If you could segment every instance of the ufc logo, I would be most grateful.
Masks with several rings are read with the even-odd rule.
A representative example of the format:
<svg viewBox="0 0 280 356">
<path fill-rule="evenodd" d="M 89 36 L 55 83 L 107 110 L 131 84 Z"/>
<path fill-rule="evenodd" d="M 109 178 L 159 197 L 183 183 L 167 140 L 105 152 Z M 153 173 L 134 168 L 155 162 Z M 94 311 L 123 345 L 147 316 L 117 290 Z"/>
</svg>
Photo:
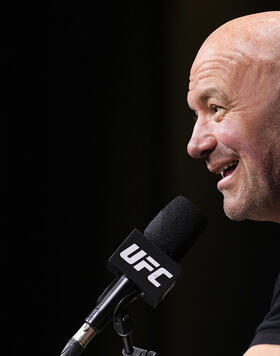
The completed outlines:
<svg viewBox="0 0 280 356">
<path fill-rule="evenodd" d="M 131 265 L 133 265 L 133 267 L 137 272 L 145 268 L 152 273 L 148 275 L 148 279 L 153 285 L 157 287 L 162 286 L 156 279 L 162 275 L 166 275 L 165 276 L 170 279 L 174 276 L 164 268 L 159 266 L 161 265 L 150 256 L 147 256 L 147 253 L 143 250 L 136 252 L 140 247 L 135 243 L 120 253 L 121 258 Z"/>
</svg>

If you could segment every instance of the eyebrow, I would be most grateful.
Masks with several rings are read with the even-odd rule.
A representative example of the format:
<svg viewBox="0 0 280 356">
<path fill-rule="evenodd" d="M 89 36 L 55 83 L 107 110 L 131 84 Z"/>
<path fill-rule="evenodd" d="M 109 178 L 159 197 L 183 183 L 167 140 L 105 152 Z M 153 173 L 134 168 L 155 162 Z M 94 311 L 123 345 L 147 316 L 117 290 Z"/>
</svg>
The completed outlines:
<svg viewBox="0 0 280 356">
<path fill-rule="evenodd" d="M 220 92 L 217 88 L 213 87 L 209 87 L 202 91 L 199 96 L 198 99 L 200 102 L 205 103 L 208 99 L 212 97 L 216 97 L 220 100 L 221 100 L 223 104 L 227 105 L 230 101 L 229 97 L 225 94 Z M 189 106 L 191 109 L 193 108 L 189 105 Z"/>
</svg>

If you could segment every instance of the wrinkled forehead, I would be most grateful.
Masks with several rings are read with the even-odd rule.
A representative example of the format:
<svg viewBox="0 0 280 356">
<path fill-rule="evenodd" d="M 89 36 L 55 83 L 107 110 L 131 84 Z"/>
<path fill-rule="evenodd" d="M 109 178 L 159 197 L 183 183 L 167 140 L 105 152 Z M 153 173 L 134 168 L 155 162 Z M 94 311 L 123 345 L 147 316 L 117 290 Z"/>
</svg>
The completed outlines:
<svg viewBox="0 0 280 356">
<path fill-rule="evenodd" d="M 189 90 L 193 90 L 197 85 L 199 83 L 204 83 L 209 80 L 214 80 L 227 81 L 231 78 L 239 79 L 239 76 L 252 65 L 252 58 L 245 53 L 241 48 L 209 45 L 203 46 L 200 50 L 197 55 L 191 69 L 189 79 Z"/>
<path fill-rule="evenodd" d="M 259 51 L 255 49 L 255 46 L 250 42 L 243 39 L 233 37 L 224 35 L 217 38 L 211 39 L 206 40 L 201 47 L 198 52 L 191 68 L 190 77 L 196 74 L 198 70 L 201 70 L 206 63 L 216 62 L 223 62 L 226 64 L 240 64 L 249 65 L 254 59 L 257 60 L 260 55 Z"/>
<path fill-rule="evenodd" d="M 245 76 L 249 73 L 251 80 L 262 81 L 266 78 L 273 77 L 278 80 L 280 79 L 280 52 L 274 55 L 275 48 L 271 48 L 273 44 L 265 45 L 257 42 L 250 39 L 224 36 L 214 40 L 208 40 L 203 44 L 198 53 L 191 68 L 189 79 L 189 90 L 193 90 L 199 84 L 205 83 L 206 80 L 211 79 L 227 86 L 231 86 L 235 83 L 244 83 Z"/>
</svg>

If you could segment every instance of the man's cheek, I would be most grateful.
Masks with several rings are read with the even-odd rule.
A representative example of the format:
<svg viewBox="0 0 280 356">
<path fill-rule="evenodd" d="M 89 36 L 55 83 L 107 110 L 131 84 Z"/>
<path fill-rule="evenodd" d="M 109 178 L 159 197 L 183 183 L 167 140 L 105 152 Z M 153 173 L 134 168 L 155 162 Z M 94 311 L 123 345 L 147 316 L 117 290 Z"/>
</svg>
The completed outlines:
<svg viewBox="0 0 280 356">
<path fill-rule="evenodd" d="M 243 141 L 239 133 L 234 130 L 234 128 L 227 128 L 227 129 L 222 131 L 220 135 L 220 142 L 227 147 L 232 149 L 238 153 L 239 153 L 240 150 L 242 146 Z"/>
</svg>

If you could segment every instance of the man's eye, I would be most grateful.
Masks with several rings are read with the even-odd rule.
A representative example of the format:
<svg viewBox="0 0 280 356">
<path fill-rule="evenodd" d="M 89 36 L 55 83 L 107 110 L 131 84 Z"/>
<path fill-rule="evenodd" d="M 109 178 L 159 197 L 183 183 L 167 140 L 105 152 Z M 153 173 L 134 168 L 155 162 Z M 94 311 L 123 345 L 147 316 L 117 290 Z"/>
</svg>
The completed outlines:
<svg viewBox="0 0 280 356">
<path fill-rule="evenodd" d="M 210 107 L 213 112 L 216 113 L 223 109 L 222 107 L 215 105 L 211 105 Z"/>
<path fill-rule="evenodd" d="M 213 114 L 212 113 L 213 119 L 217 122 L 221 122 L 219 121 L 223 120 L 225 112 L 225 108 L 213 104 L 213 105 L 210 106 L 211 110 Z M 219 115 L 215 115 L 218 113 L 219 113 Z"/>
</svg>

